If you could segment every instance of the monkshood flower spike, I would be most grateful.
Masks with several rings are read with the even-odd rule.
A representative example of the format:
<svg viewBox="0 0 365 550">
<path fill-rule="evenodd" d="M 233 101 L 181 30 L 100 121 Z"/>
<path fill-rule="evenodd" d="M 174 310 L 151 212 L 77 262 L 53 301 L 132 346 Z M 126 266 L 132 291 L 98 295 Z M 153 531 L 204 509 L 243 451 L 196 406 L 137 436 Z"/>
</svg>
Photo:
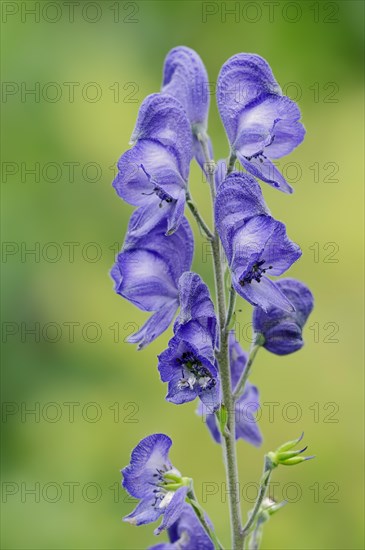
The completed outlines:
<svg viewBox="0 0 365 550">
<path fill-rule="evenodd" d="M 269 351 L 278 355 L 286 355 L 294 352 L 302 348 L 304 344 L 302 337 L 302 330 L 313 308 L 313 296 L 307 286 L 299 281 L 287 278 L 279 280 L 276 284 L 294 306 L 296 311 L 288 312 L 274 307 L 265 312 L 260 308 L 255 308 L 253 314 L 253 328 L 256 334 L 261 334 L 264 338 L 262 346 Z"/>
<path fill-rule="evenodd" d="M 132 136 L 133 147 L 122 155 L 118 163 L 118 173 L 113 183 L 118 195 L 130 204 L 141 207 L 140 216 L 134 230 L 136 234 L 144 234 L 161 220 L 165 220 L 165 234 L 171 234 L 178 228 L 183 218 L 188 182 L 189 168 L 193 153 L 190 125 L 184 110 L 180 103 L 173 97 L 160 94 L 153 94 L 145 99 L 141 106 L 136 126 Z"/>
<path fill-rule="evenodd" d="M 228 159 L 215 161 L 208 126 L 211 83 L 203 62 L 195 51 L 185 46 L 173 47 L 165 58 L 161 91 L 147 96 L 140 106 L 129 149 L 121 156 L 113 185 L 119 196 L 136 208 L 131 216 L 123 246 L 111 271 L 117 293 L 150 316 L 140 329 L 127 340 L 143 349 L 171 326 L 167 348 L 157 355 L 160 379 L 167 386 L 166 401 L 178 405 L 197 400 L 198 414 L 202 416 L 213 438 L 222 448 L 229 507 L 231 541 L 226 548 L 234 550 L 258 550 L 267 520 L 286 503 L 276 503 L 267 498 L 270 477 L 279 465 L 292 466 L 311 459 L 300 445 L 302 437 L 284 444 L 264 456 L 263 472 L 254 506 L 249 512 L 241 509 L 239 469 L 237 447 L 238 438 L 258 448 L 263 440 L 256 417 L 260 405 L 258 388 L 252 384 L 252 373 L 261 346 L 278 355 L 288 355 L 303 347 L 302 331 L 313 307 L 313 296 L 305 284 L 293 279 L 281 278 L 301 255 L 300 247 L 288 237 L 285 224 L 274 218 L 264 200 L 259 179 L 286 193 L 293 191 L 273 162 L 300 145 L 305 133 L 297 104 L 283 94 L 268 63 L 258 55 L 242 53 L 233 56 L 221 68 L 217 85 L 217 103 L 230 146 Z M 168 456 L 172 441 L 167 435 L 156 433 L 143 438 L 133 451 L 129 465 L 122 470 L 124 489 L 140 502 L 124 520 L 136 526 L 161 521 L 154 534 L 166 530 L 170 541 L 151 546 L 150 550 L 223 550 L 213 525 L 194 494 L 193 481 L 174 468 Z M 195 156 L 208 184 L 213 214 L 207 224 L 189 190 L 190 165 Z M 237 320 L 237 294 L 253 307 L 253 341 L 247 354 L 238 343 L 244 334 L 232 330 Z M 214 303 L 209 288 L 198 272 L 192 272 L 194 245 L 193 233 L 185 214 L 185 203 L 209 249 L 195 255 L 194 270 L 204 263 L 204 277 L 208 281 L 214 277 Z M 194 438 L 190 437 L 184 446 L 186 458 L 200 459 Z M 262 377 L 260 392 L 267 392 L 271 384 Z M 182 419 L 192 435 L 191 418 Z M 213 274 L 206 263 L 211 252 Z M 244 171 L 234 171 L 237 159 Z M 192 414 L 185 406 L 180 414 Z M 209 456 L 201 458 L 204 466 Z"/>
<path fill-rule="evenodd" d="M 171 95 L 179 101 L 184 108 L 190 122 L 193 136 L 193 147 L 194 155 L 201 168 L 204 169 L 205 159 L 202 151 L 202 147 L 198 136 L 202 134 L 206 135 L 209 106 L 210 100 L 208 76 L 204 65 L 199 55 L 193 50 L 184 46 L 180 46 L 172 49 L 166 57 L 164 64 L 163 75 L 162 92 Z M 212 153 L 212 146 L 209 138 L 207 136 L 209 152 Z"/>
<path fill-rule="evenodd" d="M 115 291 L 122 296 L 144 311 L 155 312 L 139 331 L 129 337 L 128 341 L 132 343 L 138 343 L 140 349 L 146 346 L 166 330 L 172 321 L 179 305 L 178 284 L 181 274 L 190 269 L 193 255 L 193 235 L 187 220 L 183 219 L 178 230 L 172 236 L 165 237 L 165 225 L 164 221 L 159 222 L 150 232 L 139 237 L 135 237 L 134 227 L 138 222 L 140 208 L 131 217 L 124 245 L 111 272 L 115 285 Z"/>
<path fill-rule="evenodd" d="M 255 176 L 281 191 L 291 193 L 292 189 L 270 159 L 277 159 L 288 154 L 303 141 L 305 131 L 303 126 L 300 122 L 300 111 L 295 102 L 283 95 L 279 85 L 276 81 L 268 63 L 258 55 L 241 53 L 233 56 L 223 65 L 218 78 L 217 89 L 217 100 L 219 111 L 231 145 L 231 155 L 238 158 L 244 168 Z"/>
<path fill-rule="evenodd" d="M 235 415 L 236 419 L 235 428 L 235 439 L 242 439 L 255 446 L 260 446 L 262 442 L 262 437 L 253 414 L 260 408 L 259 399 L 259 392 L 257 387 L 246 381 L 244 392 L 235 403 Z M 248 356 L 236 340 L 233 332 L 231 332 L 229 338 L 229 349 L 231 380 L 232 392 L 244 373 L 247 363 Z M 217 415 L 204 405 L 200 404 L 198 408 L 197 413 L 205 419 L 207 426 L 213 438 L 217 443 L 221 443 L 222 438 Z"/>
<path fill-rule="evenodd" d="M 122 470 L 123 478 L 122 484 L 131 496 L 141 500 L 134 511 L 122 519 L 132 524 L 139 525 L 154 522 L 163 515 L 161 523 L 154 533 L 159 534 L 162 530 L 171 527 L 180 516 L 191 482 L 190 478 L 182 477 L 179 471 L 174 468 L 169 460 L 168 455 L 172 442 L 170 438 L 163 434 L 153 434 L 143 439 L 132 452 L 130 464 Z"/>
</svg>

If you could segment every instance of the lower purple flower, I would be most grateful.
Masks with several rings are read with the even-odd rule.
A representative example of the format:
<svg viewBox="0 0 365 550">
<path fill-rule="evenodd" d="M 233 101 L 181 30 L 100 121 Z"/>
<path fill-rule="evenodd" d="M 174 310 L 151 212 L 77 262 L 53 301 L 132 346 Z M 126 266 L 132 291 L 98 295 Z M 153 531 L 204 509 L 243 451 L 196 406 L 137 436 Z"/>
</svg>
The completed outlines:
<svg viewBox="0 0 365 550">
<path fill-rule="evenodd" d="M 174 324 L 174 337 L 169 341 L 168 348 L 158 356 L 160 376 L 163 382 L 168 382 L 168 393 L 165 399 L 176 404 L 186 403 L 199 397 L 203 403 L 216 409 L 220 402 L 220 388 L 218 372 L 215 362 L 214 349 L 217 338 L 217 321 L 212 300 L 209 293 L 209 289 L 198 275 L 192 272 L 186 272 L 179 279 L 179 291 L 180 313 Z"/>
<path fill-rule="evenodd" d="M 288 311 L 293 311 L 293 306 L 275 283 L 269 279 L 267 275 L 279 276 L 285 272 L 301 255 L 300 247 L 288 238 L 284 224 L 267 215 L 260 215 L 249 219 L 244 226 L 236 230 L 232 236 L 232 242 L 227 254 L 232 274 L 232 283 L 237 293 L 253 305 L 259 306 L 266 311 L 273 306 Z"/>
<path fill-rule="evenodd" d="M 189 478 L 182 478 L 180 473 L 171 464 L 168 455 L 172 442 L 170 438 L 163 434 L 154 434 L 142 439 L 132 452 L 130 464 L 122 470 L 123 478 L 122 485 L 131 496 L 141 500 L 133 512 L 122 519 L 134 525 L 140 525 L 154 522 L 162 516 L 162 522 L 155 530 L 155 534 L 159 534 L 162 530 L 171 527 L 178 519 L 182 512 L 189 487 L 185 484 Z"/>
<path fill-rule="evenodd" d="M 198 397 L 204 403 L 214 409 L 219 406 L 220 398 L 220 386 L 219 382 L 218 371 L 214 363 L 213 350 L 208 354 L 206 346 L 200 347 L 175 335 L 170 341 L 167 349 L 158 356 L 159 362 L 159 370 L 162 382 L 168 382 L 168 391 L 166 400 L 176 404 L 182 404 L 193 400 Z M 204 338 L 203 331 L 200 331 L 201 338 Z M 196 325 L 196 332 L 199 332 L 199 327 Z"/>
<path fill-rule="evenodd" d="M 165 331 L 171 323 L 179 305 L 178 296 L 178 281 L 183 272 L 190 269 L 193 253 L 193 236 L 188 221 L 184 218 L 181 224 L 174 234 L 168 237 L 165 236 L 165 224 L 162 220 L 146 234 L 136 237 L 133 230 L 139 217 L 139 209 L 132 214 L 125 243 L 112 270 L 111 274 L 115 282 L 115 291 L 122 296 L 144 311 L 155 312 L 152 316 L 143 326 L 140 330 L 127 339 L 132 343 L 139 343 L 139 349 L 143 348 Z"/>
<path fill-rule="evenodd" d="M 235 434 L 236 439 L 243 439 L 252 445 L 259 446 L 262 442 L 262 437 L 256 422 L 254 414 L 259 407 L 259 393 L 258 388 L 247 381 L 243 395 L 237 401 L 235 407 L 236 433 Z M 232 390 L 233 392 L 240 378 L 246 367 L 248 357 L 246 353 L 235 339 L 234 334 L 231 332 L 229 336 L 229 346 L 230 366 Z M 217 443 L 221 443 L 221 436 L 216 416 L 212 410 L 200 403 L 197 413 L 205 418 L 207 426 L 210 431 L 212 436 Z"/>
<path fill-rule="evenodd" d="M 168 534 L 170 541 L 169 543 L 163 543 L 153 546 L 148 550 L 214 550 L 214 545 L 202 526 L 191 506 L 185 503 L 180 517 L 168 530 Z M 205 518 L 207 523 L 211 525 L 210 519 L 206 516 Z"/>
<path fill-rule="evenodd" d="M 253 315 L 253 327 L 255 332 L 263 335 L 265 340 L 263 347 L 269 351 L 278 355 L 286 355 L 295 352 L 303 347 L 302 330 L 313 308 L 313 296 L 307 286 L 297 280 L 288 278 L 280 280 L 276 283 L 280 290 L 290 301 L 296 309 L 292 312 L 286 312 L 280 309 L 273 307 L 269 309 L 266 313 L 260 308 L 255 308 Z"/>
</svg>

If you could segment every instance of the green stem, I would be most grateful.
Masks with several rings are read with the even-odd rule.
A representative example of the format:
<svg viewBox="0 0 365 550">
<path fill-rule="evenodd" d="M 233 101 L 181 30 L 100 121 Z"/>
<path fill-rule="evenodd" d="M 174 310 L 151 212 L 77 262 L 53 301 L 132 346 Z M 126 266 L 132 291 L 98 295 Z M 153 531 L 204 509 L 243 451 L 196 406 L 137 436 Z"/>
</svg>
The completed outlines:
<svg viewBox="0 0 365 550">
<path fill-rule="evenodd" d="M 236 159 L 236 154 L 232 151 L 231 151 L 229 159 L 227 171 L 227 175 L 231 173 L 233 171 Z"/>
<path fill-rule="evenodd" d="M 188 503 L 192 506 L 195 513 L 204 529 L 212 541 L 216 550 L 224 550 L 222 545 L 216 535 L 213 529 L 211 528 L 206 520 L 205 515 L 204 509 L 202 508 L 197 500 L 193 489 L 191 488 L 187 495 L 187 499 Z"/>
<path fill-rule="evenodd" d="M 186 197 L 188 206 L 199 227 L 205 235 L 210 241 L 213 240 L 214 236 L 213 234 L 204 220 L 200 214 L 195 204 L 192 200 L 189 194 L 187 193 Z"/>
<path fill-rule="evenodd" d="M 262 345 L 261 337 L 259 336 L 255 341 L 251 348 L 247 364 L 236 386 L 233 396 L 235 402 L 243 394 L 247 380 L 249 376 L 256 356 L 258 351 Z"/>
<path fill-rule="evenodd" d="M 216 295 L 217 299 L 220 331 L 220 349 L 217 355 L 221 380 L 223 397 L 223 401 L 227 411 L 227 428 L 222 433 L 226 472 L 226 477 L 228 482 L 229 492 L 230 516 L 233 550 L 242 550 L 241 523 L 241 514 L 236 451 L 235 432 L 235 412 L 231 389 L 231 382 L 228 347 L 228 332 L 226 329 L 226 305 L 225 300 L 223 268 L 221 258 L 221 245 L 219 236 L 216 227 L 214 227 L 214 237 L 212 241 L 212 248 L 215 278 Z M 210 158 L 207 140 L 207 136 L 203 133 L 199 133 L 198 138 L 201 143 L 206 162 L 208 179 L 210 187 L 213 205 L 215 198 L 215 190 L 214 173 L 210 168 L 213 164 Z"/>
<path fill-rule="evenodd" d="M 265 459 L 264 471 L 260 486 L 259 493 L 252 512 L 248 520 L 244 526 L 242 530 L 242 534 L 243 540 L 247 536 L 251 528 L 254 524 L 257 515 L 259 511 L 265 496 L 269 483 L 272 471 L 272 463 L 266 456 Z"/>
<path fill-rule="evenodd" d="M 229 332 L 230 325 L 234 311 L 236 300 L 236 293 L 232 285 L 230 289 L 229 300 L 228 309 L 225 324 L 225 330 Z"/>
</svg>

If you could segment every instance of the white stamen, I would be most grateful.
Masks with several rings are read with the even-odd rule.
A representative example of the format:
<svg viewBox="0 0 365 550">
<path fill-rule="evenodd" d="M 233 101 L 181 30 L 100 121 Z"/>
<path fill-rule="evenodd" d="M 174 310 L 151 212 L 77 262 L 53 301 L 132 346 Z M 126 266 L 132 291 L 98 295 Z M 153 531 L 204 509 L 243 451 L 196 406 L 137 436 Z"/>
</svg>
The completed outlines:
<svg viewBox="0 0 365 550">
<path fill-rule="evenodd" d="M 199 380 L 199 385 L 204 389 L 206 388 L 211 380 L 211 378 L 207 376 L 203 377 L 202 376 Z"/>
<path fill-rule="evenodd" d="M 191 390 L 193 390 L 194 386 L 196 382 L 196 377 L 193 375 L 189 376 L 189 377 L 187 381 Z"/>
<path fill-rule="evenodd" d="M 161 501 L 159 505 L 159 508 L 166 508 L 171 501 L 175 493 L 172 491 L 168 491 L 170 492 L 167 492 L 163 499 Z"/>
</svg>

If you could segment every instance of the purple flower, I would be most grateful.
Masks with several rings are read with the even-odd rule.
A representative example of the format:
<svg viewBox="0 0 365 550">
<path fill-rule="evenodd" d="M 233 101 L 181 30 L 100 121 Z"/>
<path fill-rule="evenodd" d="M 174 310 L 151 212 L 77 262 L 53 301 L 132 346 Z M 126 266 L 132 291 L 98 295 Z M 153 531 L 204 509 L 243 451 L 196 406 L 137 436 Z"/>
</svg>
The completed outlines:
<svg viewBox="0 0 365 550">
<path fill-rule="evenodd" d="M 294 279 L 286 278 L 277 282 L 277 286 L 295 307 L 295 311 L 289 312 L 285 312 L 280 309 L 273 307 L 269 309 L 266 313 L 260 308 L 255 308 L 253 314 L 253 328 L 256 333 L 261 333 L 265 339 L 263 346 L 270 352 L 280 355 L 286 355 L 294 352 L 302 348 L 304 344 L 302 337 L 302 330 L 313 308 L 313 296 L 309 289 L 302 283 Z"/>
<path fill-rule="evenodd" d="M 180 312 L 175 322 L 174 329 L 174 333 L 180 337 L 189 340 L 190 325 L 198 322 L 207 333 L 207 339 L 210 345 L 215 345 L 217 338 L 217 319 L 215 314 L 213 302 L 210 297 L 209 289 L 198 274 L 191 272 L 184 272 L 179 280 L 179 298 Z"/>
<path fill-rule="evenodd" d="M 142 207 L 137 227 L 141 234 L 146 232 L 161 219 L 167 220 L 167 234 L 173 233 L 179 226 L 183 218 L 190 162 L 192 158 L 192 142 L 190 126 L 184 110 L 178 101 L 172 97 L 159 94 L 154 94 L 147 97 L 141 105 L 136 125 L 132 137 L 133 147 L 122 155 L 118 163 L 119 172 L 113 183 L 118 194 L 127 202 L 133 205 Z"/>
<path fill-rule="evenodd" d="M 212 355 L 207 356 L 205 343 L 206 333 L 200 331 L 196 325 L 196 339 L 197 343 L 195 345 L 176 336 L 171 339 L 167 349 L 158 356 L 159 362 L 159 370 L 162 382 L 168 382 L 168 391 L 166 400 L 176 404 L 181 404 L 192 401 L 197 397 L 208 406 L 216 409 L 219 405 L 219 391 L 218 372 Z"/>
<path fill-rule="evenodd" d="M 258 427 L 253 413 L 255 413 L 259 407 L 259 393 L 258 388 L 247 381 L 243 395 L 237 401 L 235 407 L 236 433 L 235 434 L 236 439 L 243 439 L 252 445 L 259 446 L 262 442 L 262 437 Z M 234 334 L 231 332 L 229 336 L 229 353 L 230 361 L 231 383 L 232 391 L 234 391 L 239 380 L 246 367 L 248 356 L 235 339 Z M 204 417 L 213 438 L 217 443 L 221 443 L 221 436 L 216 416 L 211 409 L 200 404 L 196 413 Z"/>
<path fill-rule="evenodd" d="M 175 233 L 169 237 L 165 237 L 165 221 L 160 221 L 148 234 L 135 236 L 134 228 L 140 214 L 140 208 L 131 217 L 124 246 L 111 272 L 113 278 L 115 282 L 115 291 L 122 296 L 144 311 L 155 312 L 140 330 L 127 339 L 132 343 L 139 343 L 139 349 L 143 348 L 165 331 L 171 323 L 179 304 L 178 297 L 178 281 L 183 272 L 190 269 L 193 255 L 193 235 L 188 221 L 184 219 Z"/>
<path fill-rule="evenodd" d="M 133 512 L 122 519 L 127 522 L 136 525 L 140 525 L 154 522 L 163 515 L 162 521 L 154 534 L 159 534 L 162 530 L 170 527 L 176 522 L 183 510 L 186 495 L 189 487 L 183 484 L 188 478 L 182 478 L 180 473 L 172 465 L 168 457 L 169 450 L 172 444 L 171 438 L 163 434 L 154 434 L 142 439 L 132 452 L 130 464 L 122 470 L 123 479 L 122 485 L 131 496 L 141 500 Z"/>
<path fill-rule="evenodd" d="M 176 522 L 168 529 L 169 543 L 163 543 L 153 546 L 148 550 L 214 550 L 214 545 L 202 526 L 191 506 L 187 504 L 184 504 L 181 514 Z M 211 525 L 210 519 L 206 516 L 205 518 L 208 524 Z"/>
<path fill-rule="evenodd" d="M 207 122 L 210 99 L 208 77 L 205 67 L 199 55 L 193 50 L 185 46 L 181 46 L 172 49 L 167 55 L 165 61 L 163 75 L 162 92 L 170 95 L 177 99 L 182 105 L 186 112 L 190 122 L 193 134 L 193 146 L 194 154 L 200 166 L 204 169 L 204 165 L 205 161 L 200 144 L 197 138 L 198 133 L 205 133 L 207 129 Z M 209 140 L 209 149 L 212 154 L 211 140 Z"/>
<path fill-rule="evenodd" d="M 217 227 L 228 261 L 232 276 L 232 283 L 237 293 L 253 305 L 258 306 L 266 311 L 273 306 L 289 311 L 293 311 L 293 306 L 285 295 L 276 284 L 268 278 L 266 274 L 277 276 L 283 274 L 301 255 L 301 249 L 287 237 L 285 225 L 268 215 L 259 187 L 250 176 L 244 176 L 234 173 L 223 182 L 218 190 L 215 208 L 215 218 Z"/>
<path fill-rule="evenodd" d="M 304 140 L 305 130 L 300 121 L 300 111 L 295 102 L 284 96 L 267 62 L 258 55 L 248 54 L 237 54 L 229 59 L 223 66 L 218 77 L 218 90 L 217 99 L 219 111 L 230 142 L 232 151 L 247 171 L 276 188 L 287 193 L 291 193 L 292 189 L 270 159 L 277 159 L 288 154 Z"/>
<path fill-rule="evenodd" d="M 215 218 L 220 237 L 225 250 L 229 248 L 232 240 L 232 234 L 250 218 L 257 215 L 270 213 L 265 203 L 260 186 L 254 177 L 248 174 L 243 174 L 239 172 L 233 172 L 221 182 L 218 178 L 217 194 L 215 204 Z"/>
<path fill-rule="evenodd" d="M 210 297 L 208 288 L 196 273 L 185 273 L 179 281 L 180 313 L 174 325 L 174 337 L 169 341 L 168 348 L 158 356 L 160 376 L 163 382 L 168 382 L 168 391 L 166 399 L 176 404 L 181 404 L 194 400 L 197 396 L 206 404 L 214 408 L 219 407 L 219 383 L 218 372 L 215 362 L 214 351 L 217 335 L 217 323 L 213 304 Z"/>
</svg>

